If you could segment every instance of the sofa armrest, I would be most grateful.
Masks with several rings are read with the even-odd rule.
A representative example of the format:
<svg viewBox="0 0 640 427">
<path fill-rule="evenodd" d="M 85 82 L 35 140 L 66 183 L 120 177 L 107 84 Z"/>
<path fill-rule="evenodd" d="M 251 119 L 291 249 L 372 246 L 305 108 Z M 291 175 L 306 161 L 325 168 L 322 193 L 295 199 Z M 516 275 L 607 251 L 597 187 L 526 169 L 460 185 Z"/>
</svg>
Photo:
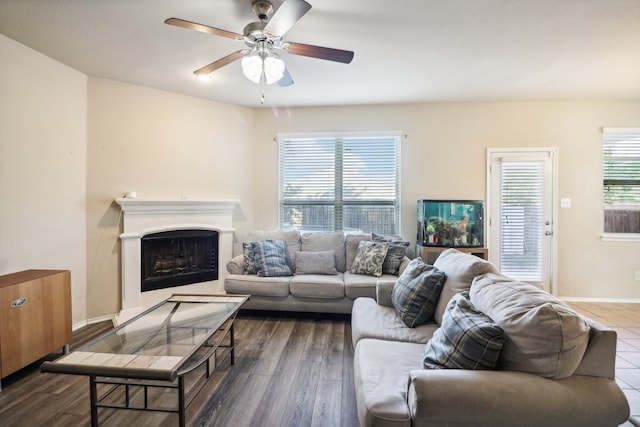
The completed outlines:
<svg viewBox="0 0 640 427">
<path fill-rule="evenodd" d="M 244 274 L 244 255 L 240 254 L 229 261 L 226 266 L 227 272 L 231 274 Z"/>
<path fill-rule="evenodd" d="M 615 362 L 616 356 L 617 334 L 615 330 L 600 324 L 590 319 L 583 317 L 590 327 L 589 336 L 589 343 L 581 361 L 574 374 L 606 377 L 611 379 L 615 379 Z"/>
<path fill-rule="evenodd" d="M 409 376 L 408 403 L 414 426 L 449 425 L 453 426 L 474 425 L 534 425 L 554 426 L 619 425 L 628 418 L 629 408 L 626 398 L 614 380 L 602 377 L 583 376 L 575 375 L 559 380 L 552 380 L 535 375 L 521 372 L 444 369 L 436 370 L 411 370 Z"/>
<path fill-rule="evenodd" d="M 406 256 L 404 256 L 399 267 L 398 274 L 398 276 L 402 275 L 402 274 L 410 262 L 412 260 Z"/>
<path fill-rule="evenodd" d="M 393 307 L 391 296 L 392 290 L 396 280 L 378 280 L 376 284 L 376 300 L 378 304 L 382 306 Z"/>
<path fill-rule="evenodd" d="M 387 280 L 378 280 L 376 284 L 376 299 L 379 305 L 390 307 L 393 307 L 391 299 L 391 293 L 396 280 Z M 399 276 L 401 275 L 411 260 L 405 256 L 402 261 L 399 268 L 398 275 Z"/>
</svg>

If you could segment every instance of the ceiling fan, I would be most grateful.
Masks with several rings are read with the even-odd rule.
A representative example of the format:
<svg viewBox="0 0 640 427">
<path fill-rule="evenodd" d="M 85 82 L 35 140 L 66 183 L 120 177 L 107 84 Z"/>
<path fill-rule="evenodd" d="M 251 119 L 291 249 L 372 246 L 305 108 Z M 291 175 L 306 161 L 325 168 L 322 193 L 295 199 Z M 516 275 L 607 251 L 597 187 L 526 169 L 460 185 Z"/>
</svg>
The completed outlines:
<svg viewBox="0 0 640 427">
<path fill-rule="evenodd" d="M 298 43 L 283 41 L 282 37 L 300 19 L 311 9 L 311 5 L 303 0 L 284 0 L 275 12 L 272 3 L 267 0 L 257 0 L 252 2 L 252 9 L 261 21 L 249 23 L 240 34 L 176 18 L 170 18 L 165 21 L 166 24 L 242 41 L 247 45 L 248 49 L 240 50 L 215 61 L 195 71 L 196 76 L 208 76 L 214 71 L 237 60 L 242 59 L 243 74 L 252 81 L 262 85 L 278 82 L 281 87 L 291 85 L 293 81 L 277 52 L 281 52 L 349 64 L 352 60 L 355 52 Z"/>
</svg>

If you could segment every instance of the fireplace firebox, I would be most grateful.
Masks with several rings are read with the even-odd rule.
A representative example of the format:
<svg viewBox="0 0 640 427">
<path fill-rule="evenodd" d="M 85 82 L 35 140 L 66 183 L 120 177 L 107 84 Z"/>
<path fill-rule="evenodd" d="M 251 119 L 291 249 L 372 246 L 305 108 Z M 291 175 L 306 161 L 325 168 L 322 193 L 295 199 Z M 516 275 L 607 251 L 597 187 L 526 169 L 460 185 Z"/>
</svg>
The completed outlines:
<svg viewBox="0 0 640 427">
<path fill-rule="evenodd" d="M 218 280 L 218 232 L 209 230 L 174 230 L 149 234 L 142 237 L 141 266 L 141 288 L 142 292 L 214 280 Z"/>
</svg>

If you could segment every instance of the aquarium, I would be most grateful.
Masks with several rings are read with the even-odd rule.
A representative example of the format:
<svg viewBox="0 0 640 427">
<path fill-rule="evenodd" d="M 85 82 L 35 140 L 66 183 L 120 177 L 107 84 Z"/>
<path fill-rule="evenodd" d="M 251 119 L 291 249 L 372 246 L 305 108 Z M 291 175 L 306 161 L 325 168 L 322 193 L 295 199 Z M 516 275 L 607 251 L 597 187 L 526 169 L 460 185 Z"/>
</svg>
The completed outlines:
<svg viewBox="0 0 640 427">
<path fill-rule="evenodd" d="M 417 244 L 424 246 L 451 247 L 484 247 L 484 202 L 475 200 L 432 200 L 420 199 L 417 205 Z"/>
</svg>

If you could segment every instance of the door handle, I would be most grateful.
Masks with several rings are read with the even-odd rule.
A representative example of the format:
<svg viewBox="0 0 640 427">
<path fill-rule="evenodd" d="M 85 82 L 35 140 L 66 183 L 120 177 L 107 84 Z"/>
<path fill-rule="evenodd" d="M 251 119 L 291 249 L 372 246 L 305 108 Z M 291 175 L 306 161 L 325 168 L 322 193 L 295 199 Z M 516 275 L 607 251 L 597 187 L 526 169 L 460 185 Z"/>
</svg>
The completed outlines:
<svg viewBox="0 0 640 427">
<path fill-rule="evenodd" d="M 545 231 L 545 236 L 552 236 L 553 234 L 553 232 L 551 231 Z"/>
</svg>

